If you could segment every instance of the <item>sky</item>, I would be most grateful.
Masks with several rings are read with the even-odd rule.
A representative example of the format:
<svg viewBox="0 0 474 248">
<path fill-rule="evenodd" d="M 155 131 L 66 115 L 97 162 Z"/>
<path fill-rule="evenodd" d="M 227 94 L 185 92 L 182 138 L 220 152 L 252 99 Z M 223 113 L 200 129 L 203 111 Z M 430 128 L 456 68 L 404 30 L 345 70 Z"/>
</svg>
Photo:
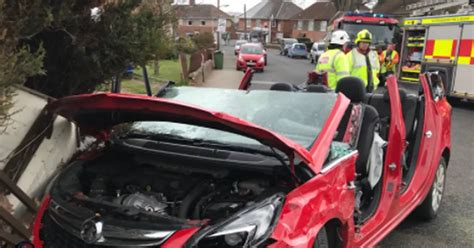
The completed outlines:
<svg viewBox="0 0 474 248">
<path fill-rule="evenodd" d="M 226 12 L 234 12 L 243 13 L 244 11 L 244 4 L 248 5 L 247 6 L 247 10 L 254 6 L 260 2 L 260 0 L 220 0 L 221 7 L 222 6 L 229 5 L 226 7 L 222 7 L 221 9 Z M 310 5 L 315 2 L 317 1 L 315 0 L 293 0 L 293 2 L 297 4 L 301 7 L 304 8 Z M 208 4 L 212 4 L 217 5 L 217 0 L 196 0 L 196 3 L 199 4 L 203 3 Z M 188 2 L 185 0 L 176 0 L 179 2 Z"/>
</svg>

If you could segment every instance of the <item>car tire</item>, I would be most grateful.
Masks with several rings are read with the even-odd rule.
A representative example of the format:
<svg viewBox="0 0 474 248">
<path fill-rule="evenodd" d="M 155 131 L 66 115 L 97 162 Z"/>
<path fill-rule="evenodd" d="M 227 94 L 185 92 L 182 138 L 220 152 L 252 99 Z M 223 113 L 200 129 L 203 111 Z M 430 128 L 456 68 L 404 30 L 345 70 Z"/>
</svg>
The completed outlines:
<svg viewBox="0 0 474 248">
<path fill-rule="evenodd" d="M 437 216 L 443 196 L 445 190 L 446 178 L 446 174 L 447 164 L 445 159 L 441 157 L 436 173 L 434 180 L 429 192 L 422 204 L 417 208 L 415 212 L 416 216 L 423 220 L 429 221 L 433 219 Z"/>
<path fill-rule="evenodd" d="M 313 248 L 329 248 L 329 238 L 327 232 L 326 227 L 323 227 L 319 232 L 317 235 L 313 245 Z"/>
</svg>

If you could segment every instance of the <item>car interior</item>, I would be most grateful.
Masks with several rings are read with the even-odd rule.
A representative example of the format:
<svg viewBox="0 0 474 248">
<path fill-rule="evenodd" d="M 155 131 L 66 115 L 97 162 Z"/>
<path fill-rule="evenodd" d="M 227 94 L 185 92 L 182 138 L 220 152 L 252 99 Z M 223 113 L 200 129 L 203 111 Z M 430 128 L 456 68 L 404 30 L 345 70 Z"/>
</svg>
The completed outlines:
<svg viewBox="0 0 474 248">
<path fill-rule="evenodd" d="M 354 148 L 358 150 L 359 156 L 356 162 L 356 171 L 357 175 L 356 184 L 356 206 L 354 217 L 357 224 L 362 224 L 372 217 L 378 207 L 382 191 L 383 184 L 381 179 L 373 188 L 369 186 L 367 164 L 372 150 L 371 148 L 374 141 L 375 134 L 378 133 L 383 140 L 390 142 L 388 139 L 389 135 L 391 111 L 390 106 L 390 97 L 388 92 L 385 88 L 375 93 L 367 93 L 363 83 L 359 78 L 353 77 L 347 77 L 339 81 L 336 91 L 342 93 L 352 101 L 342 120 L 339 127 L 334 141 L 342 142 L 350 124 L 357 127 L 358 133 L 357 137 L 351 141 Z M 403 89 L 399 90 L 403 116 L 406 128 L 406 136 L 407 148 L 404 153 L 402 161 L 403 171 L 403 185 L 402 192 L 406 190 L 412 178 L 415 171 L 418 154 L 423 134 L 424 112 L 424 97 L 422 91 L 413 93 L 408 93 Z M 277 83 L 271 86 L 270 90 L 285 91 L 297 91 L 292 84 L 284 83 Z M 306 88 L 306 92 L 311 93 L 311 92 L 322 93 L 329 92 L 327 88 L 322 85 L 311 85 Z M 362 114 L 360 115 L 354 115 L 356 109 Z M 360 118 L 359 122 L 355 118 Z"/>
</svg>

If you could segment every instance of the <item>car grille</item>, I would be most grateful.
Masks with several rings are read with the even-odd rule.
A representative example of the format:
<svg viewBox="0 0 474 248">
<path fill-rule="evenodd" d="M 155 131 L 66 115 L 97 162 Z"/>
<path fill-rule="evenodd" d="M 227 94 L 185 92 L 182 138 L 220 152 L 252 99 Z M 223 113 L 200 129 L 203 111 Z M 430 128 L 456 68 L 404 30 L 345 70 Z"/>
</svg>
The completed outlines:
<svg viewBox="0 0 474 248">
<path fill-rule="evenodd" d="M 40 235 L 41 240 L 43 240 L 43 246 L 46 248 L 61 248 L 65 247 L 74 248 L 103 248 L 103 246 L 93 245 L 87 244 L 83 241 L 76 237 L 70 234 L 59 226 L 58 224 L 54 222 L 48 214 L 44 214 L 43 223 Z"/>
<path fill-rule="evenodd" d="M 117 240 L 115 240 L 115 245 L 111 245 L 103 244 L 99 245 L 89 244 L 86 243 L 81 239 L 72 234 L 67 231 L 54 220 L 48 212 L 46 212 L 43 218 L 43 224 L 40 233 L 40 238 L 43 242 L 43 246 L 46 248 L 96 248 L 117 247 Z M 136 243 L 130 244 L 130 241 L 122 243 L 125 245 L 120 245 L 121 248 L 143 247 L 152 248 L 158 248 L 161 246 L 156 244 L 156 239 L 153 245 L 142 243 Z M 166 238 L 161 241 L 163 242 L 168 238 Z M 119 240 L 118 242 L 122 244 Z"/>
</svg>

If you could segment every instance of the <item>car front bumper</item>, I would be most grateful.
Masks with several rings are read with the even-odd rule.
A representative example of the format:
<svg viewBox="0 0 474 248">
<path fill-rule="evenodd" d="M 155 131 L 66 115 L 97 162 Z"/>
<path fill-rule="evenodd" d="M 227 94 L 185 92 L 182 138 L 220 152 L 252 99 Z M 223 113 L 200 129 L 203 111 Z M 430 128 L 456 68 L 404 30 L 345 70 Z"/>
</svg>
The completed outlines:
<svg viewBox="0 0 474 248">
<path fill-rule="evenodd" d="M 259 70 L 264 69 L 264 62 L 260 62 L 246 61 L 237 61 L 237 68 L 242 69 L 253 68 Z"/>
</svg>

